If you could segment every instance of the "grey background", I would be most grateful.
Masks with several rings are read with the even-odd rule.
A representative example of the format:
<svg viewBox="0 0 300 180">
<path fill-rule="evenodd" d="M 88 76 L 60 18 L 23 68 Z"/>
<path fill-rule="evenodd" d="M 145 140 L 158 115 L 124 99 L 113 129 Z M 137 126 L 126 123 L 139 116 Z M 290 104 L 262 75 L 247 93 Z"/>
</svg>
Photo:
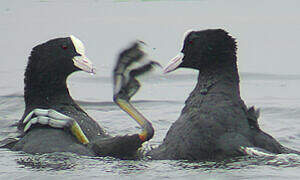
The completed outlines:
<svg viewBox="0 0 300 180">
<path fill-rule="evenodd" d="M 300 20 L 300 1 L 294 0 L 285 1 L 273 0 L 242 1 L 237 0 L 151 1 L 129 1 L 123 2 L 111 0 L 66 0 L 62 1 L 58 0 L 48 1 L 44 0 L 38 1 L 0 0 L 0 47 L 1 51 L 0 70 L 0 95 L 14 92 L 21 93 L 23 86 L 23 75 L 25 66 L 32 47 L 53 38 L 72 34 L 78 37 L 85 43 L 87 55 L 93 62 L 98 70 L 96 77 L 110 77 L 117 54 L 131 42 L 137 39 L 145 40 L 153 50 L 152 57 L 164 65 L 180 50 L 182 43 L 182 35 L 186 30 L 191 29 L 224 28 L 238 40 L 238 48 L 239 68 L 241 72 L 246 72 L 280 74 L 299 74 Z M 78 73 L 70 78 L 75 78 L 79 76 L 89 76 L 83 73 Z"/>
</svg>

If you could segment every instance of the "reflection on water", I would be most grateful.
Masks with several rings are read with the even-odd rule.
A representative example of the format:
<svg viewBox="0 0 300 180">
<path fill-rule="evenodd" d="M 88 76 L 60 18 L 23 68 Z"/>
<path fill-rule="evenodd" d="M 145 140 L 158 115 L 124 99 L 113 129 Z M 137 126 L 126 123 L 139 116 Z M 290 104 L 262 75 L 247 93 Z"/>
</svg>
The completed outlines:
<svg viewBox="0 0 300 180">
<path fill-rule="evenodd" d="M 22 165 L 18 167 L 30 168 L 30 169 L 47 171 L 50 170 L 50 171 L 57 170 L 65 170 L 75 168 L 77 164 L 76 159 L 80 158 L 79 157 L 75 155 L 71 155 L 62 153 L 50 153 L 52 154 L 35 155 L 31 155 L 25 154 L 16 159 L 16 162 L 20 165 Z"/>
<path fill-rule="evenodd" d="M 279 169 L 290 167 L 300 167 L 300 156 L 293 154 L 286 154 L 270 156 L 249 156 L 232 158 L 221 161 L 194 161 L 178 160 L 174 161 L 166 160 L 155 161 L 149 160 L 120 160 L 109 157 L 90 157 L 80 156 L 70 153 L 56 153 L 37 155 L 32 155 L 24 153 L 19 153 L 15 160 L 18 164 L 18 168 L 22 168 L 31 169 L 35 171 L 71 171 L 82 170 L 87 171 L 92 168 L 96 168 L 99 172 L 115 174 L 129 174 L 142 173 L 148 171 L 159 170 L 174 171 L 192 171 L 199 170 L 205 172 L 214 172 L 226 170 L 232 171 L 263 167 L 267 166 Z M 153 164 L 159 165 L 161 167 L 152 167 Z"/>
</svg>

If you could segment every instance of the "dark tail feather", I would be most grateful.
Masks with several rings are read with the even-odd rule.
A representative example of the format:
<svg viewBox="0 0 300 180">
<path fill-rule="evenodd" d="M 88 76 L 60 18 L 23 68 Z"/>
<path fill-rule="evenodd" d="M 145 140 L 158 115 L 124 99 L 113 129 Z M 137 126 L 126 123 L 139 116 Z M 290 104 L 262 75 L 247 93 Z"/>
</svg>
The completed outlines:
<svg viewBox="0 0 300 180">
<path fill-rule="evenodd" d="M 247 116 L 248 122 L 251 128 L 256 128 L 254 129 L 260 130 L 258 123 L 258 119 L 260 115 L 260 109 L 255 109 L 255 107 L 254 106 L 250 107 L 247 111 Z"/>
</svg>

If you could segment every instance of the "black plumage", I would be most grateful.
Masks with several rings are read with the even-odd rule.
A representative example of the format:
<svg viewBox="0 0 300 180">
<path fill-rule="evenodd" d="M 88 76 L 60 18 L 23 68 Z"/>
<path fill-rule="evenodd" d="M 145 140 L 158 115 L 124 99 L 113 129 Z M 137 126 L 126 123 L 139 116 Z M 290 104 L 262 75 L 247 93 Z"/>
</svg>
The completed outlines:
<svg viewBox="0 0 300 180">
<path fill-rule="evenodd" d="M 156 148 L 146 154 L 154 159 L 218 160 L 245 155 L 244 147 L 256 147 L 274 153 L 300 153 L 283 146 L 271 136 L 260 129 L 258 121 L 259 111 L 252 107 L 248 108 L 240 97 L 239 80 L 236 52 L 236 42 L 227 32 L 221 29 L 214 29 L 201 31 L 192 31 L 185 38 L 183 48 L 180 56 L 176 56 L 173 62 L 164 70 L 168 72 L 183 67 L 199 70 L 198 83 L 186 101 L 180 116 L 176 122 L 172 124 L 162 144 Z M 139 42 L 135 44 L 121 53 L 114 70 L 114 101 L 140 124 L 143 129 L 142 133 L 138 134 L 112 137 L 105 134 L 103 130 L 97 125 L 91 129 L 95 122 L 73 101 L 68 92 L 65 82 L 68 75 L 78 69 L 71 66 L 63 68 L 69 73 L 60 76 L 53 70 L 46 68 L 36 68 L 46 70 L 39 73 L 51 80 L 56 81 L 42 86 L 46 83 L 36 83 L 34 87 L 42 88 L 46 93 L 28 93 L 28 81 L 25 77 L 25 101 L 32 98 L 26 105 L 25 116 L 33 109 L 38 107 L 52 109 L 65 114 L 75 119 L 90 140 L 90 144 L 84 145 L 79 144 L 73 135 L 67 131 L 36 125 L 12 148 L 29 152 L 49 152 L 48 147 L 52 152 L 65 151 L 103 156 L 112 156 L 120 158 L 137 158 L 137 152 L 144 142 L 152 138 L 154 132 L 151 123 L 136 110 L 130 103 L 131 97 L 138 91 L 140 84 L 136 77 L 149 71 L 156 63 L 152 61 L 141 67 L 134 69 L 130 69 L 131 64 L 142 59 L 145 54 L 139 47 Z M 30 65 L 34 59 L 32 54 L 26 71 L 31 70 Z M 47 74 L 54 74 L 53 79 Z M 44 80 L 33 76 L 30 78 Z M 46 86 L 53 87 L 50 91 Z M 41 100 L 35 102 L 35 98 Z M 58 138 L 61 142 L 57 143 Z"/>
<path fill-rule="evenodd" d="M 153 134 L 153 129 L 150 123 L 145 123 L 143 127 L 149 132 L 145 138 L 143 134 L 126 135 L 113 137 L 105 133 L 105 132 L 72 98 L 69 93 L 66 83 L 67 77 L 72 73 L 81 70 L 94 72 L 87 59 L 83 59 L 76 63 L 75 57 L 82 57 L 84 52 L 83 47 L 75 47 L 82 46 L 75 37 L 65 37 L 51 40 L 33 48 L 25 73 L 25 77 L 24 81 L 25 85 L 24 91 L 25 107 L 25 111 L 23 116 L 18 125 L 19 130 L 23 131 L 24 127 L 23 120 L 29 113 L 38 108 L 59 112 L 75 120 L 89 141 L 89 143 L 84 145 L 72 133 L 68 122 L 64 128 L 53 128 L 48 124 L 44 125 L 37 123 L 31 126 L 29 131 L 23 132 L 19 141 L 8 141 L 7 145 L 3 146 L 14 150 L 19 150 L 31 153 L 71 152 L 83 155 L 96 156 L 110 156 L 125 159 L 133 159 L 138 158 L 138 150 L 142 145 L 142 143 L 152 138 Z M 134 78 L 152 69 L 153 61 L 149 64 L 130 70 L 128 75 L 129 81 L 124 79 L 115 82 L 121 84 L 122 91 L 115 93 L 115 100 L 129 99 L 136 91 L 139 87 L 139 82 Z M 136 43 L 129 48 L 123 51 L 120 55 L 115 70 L 115 75 L 125 77 L 125 72 L 130 64 L 125 63 L 127 62 L 131 63 L 140 59 L 144 56 L 131 56 L 135 54 L 143 54 L 139 45 Z M 134 88 L 138 85 L 137 89 Z"/>
<path fill-rule="evenodd" d="M 152 150 L 149 154 L 153 159 L 181 159 L 196 160 L 219 159 L 244 155 L 240 147 L 258 147 L 273 153 L 283 153 L 291 151 L 280 144 L 271 136 L 264 132 L 260 129 L 257 120 L 259 112 L 252 107 L 248 109 L 244 103 L 240 96 L 239 81 L 239 76 L 237 67 L 236 48 L 236 41 L 227 32 L 221 29 L 211 29 L 213 30 L 193 31 L 186 36 L 181 54 L 183 52 L 182 61 L 176 68 L 174 64 L 166 68 L 166 71 L 172 71 L 179 67 L 191 68 L 199 70 L 198 83 L 186 101 L 180 116 L 176 122 L 172 124 L 162 144 L 156 149 Z"/>
<path fill-rule="evenodd" d="M 81 69 L 74 65 L 74 61 L 72 59 L 76 56 L 82 56 L 76 50 L 74 43 L 70 37 L 66 37 L 50 40 L 33 48 L 28 63 L 25 73 L 25 77 L 24 82 L 25 86 L 24 90 L 25 110 L 24 114 L 21 120 L 20 120 L 18 128 L 22 131 L 24 127 L 23 120 L 27 114 L 36 108 L 52 109 L 71 117 L 80 125 L 88 139 L 92 140 L 99 137 L 105 137 L 107 136 L 102 128 L 83 110 L 79 106 L 72 98 L 67 87 L 66 80 L 71 73 L 81 70 Z M 31 153 L 40 153 L 64 151 L 70 152 L 74 152 L 81 154 L 93 155 L 95 153 L 80 143 L 68 132 L 61 129 L 55 129 L 48 126 L 35 125 L 29 132 L 25 133 L 21 139 L 11 148 L 14 150 L 20 150 Z"/>
</svg>

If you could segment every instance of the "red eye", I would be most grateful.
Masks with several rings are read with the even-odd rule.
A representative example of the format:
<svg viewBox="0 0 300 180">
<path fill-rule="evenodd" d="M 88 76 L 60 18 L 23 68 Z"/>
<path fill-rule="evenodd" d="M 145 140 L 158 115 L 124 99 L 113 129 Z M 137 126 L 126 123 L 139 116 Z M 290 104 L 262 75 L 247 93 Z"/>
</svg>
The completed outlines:
<svg viewBox="0 0 300 180">
<path fill-rule="evenodd" d="M 68 48 L 67 45 L 63 44 L 65 45 L 62 45 L 62 49 L 66 50 Z"/>
</svg>

